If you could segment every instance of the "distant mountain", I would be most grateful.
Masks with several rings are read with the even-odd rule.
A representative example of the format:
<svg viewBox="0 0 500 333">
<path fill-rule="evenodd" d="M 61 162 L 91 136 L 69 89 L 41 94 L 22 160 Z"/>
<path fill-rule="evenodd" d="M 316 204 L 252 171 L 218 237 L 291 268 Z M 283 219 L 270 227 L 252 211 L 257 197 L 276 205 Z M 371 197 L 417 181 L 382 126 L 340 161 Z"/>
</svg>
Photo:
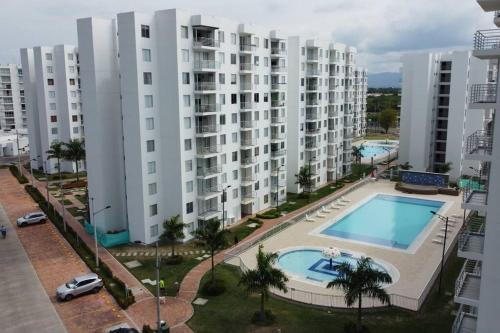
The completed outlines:
<svg viewBox="0 0 500 333">
<path fill-rule="evenodd" d="M 376 88 L 401 87 L 401 74 L 397 72 L 384 72 L 380 73 L 368 73 L 368 88 Z"/>
</svg>

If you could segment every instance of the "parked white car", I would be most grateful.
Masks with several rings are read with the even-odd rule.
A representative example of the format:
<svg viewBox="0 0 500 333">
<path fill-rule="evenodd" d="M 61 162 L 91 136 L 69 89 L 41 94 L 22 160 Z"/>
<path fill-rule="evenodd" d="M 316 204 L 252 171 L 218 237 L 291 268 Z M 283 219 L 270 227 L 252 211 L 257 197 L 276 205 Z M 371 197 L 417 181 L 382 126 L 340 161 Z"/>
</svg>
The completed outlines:
<svg viewBox="0 0 500 333">
<path fill-rule="evenodd" d="M 94 293 L 98 293 L 102 289 L 103 285 L 103 281 L 96 273 L 91 273 L 83 276 L 76 277 L 70 281 L 58 287 L 56 291 L 56 295 L 58 300 L 63 300 L 68 301 L 79 295 L 90 292 Z"/>
<path fill-rule="evenodd" d="M 17 224 L 20 228 L 26 226 L 30 224 L 41 223 L 45 223 L 47 219 L 47 216 L 42 212 L 34 212 L 26 215 L 17 219 Z"/>
</svg>

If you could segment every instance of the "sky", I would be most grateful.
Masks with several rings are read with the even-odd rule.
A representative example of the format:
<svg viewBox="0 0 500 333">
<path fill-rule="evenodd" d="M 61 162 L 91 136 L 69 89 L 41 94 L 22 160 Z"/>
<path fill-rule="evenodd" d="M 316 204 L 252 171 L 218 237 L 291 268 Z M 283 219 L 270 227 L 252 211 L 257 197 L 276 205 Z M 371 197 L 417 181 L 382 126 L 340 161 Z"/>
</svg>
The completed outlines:
<svg viewBox="0 0 500 333">
<path fill-rule="evenodd" d="M 290 35 L 298 35 L 330 40 L 356 47 L 359 54 L 358 65 L 367 67 L 370 73 L 399 71 L 401 55 L 405 53 L 471 49 L 474 32 L 479 29 L 493 29 L 492 14 L 483 12 L 475 0 L 271 0 L 140 0 L 0 0 L 0 20 L 3 33 L 0 46 L 0 63 L 20 63 L 19 48 L 43 45 L 77 44 L 76 19 L 91 16 L 114 18 L 118 12 L 135 11 L 150 13 L 156 10 L 172 8 L 190 9 L 196 13 L 227 17 L 238 21 L 258 24 L 273 29 L 278 29 Z"/>
</svg>

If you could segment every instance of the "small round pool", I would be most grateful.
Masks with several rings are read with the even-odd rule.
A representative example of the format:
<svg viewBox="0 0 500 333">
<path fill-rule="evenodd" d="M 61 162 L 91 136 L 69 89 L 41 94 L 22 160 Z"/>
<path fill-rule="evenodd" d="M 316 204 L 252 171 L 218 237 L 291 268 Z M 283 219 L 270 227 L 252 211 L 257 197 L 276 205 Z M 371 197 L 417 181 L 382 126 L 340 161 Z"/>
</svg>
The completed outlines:
<svg viewBox="0 0 500 333">
<path fill-rule="evenodd" d="M 341 256 L 332 260 L 332 266 L 330 266 L 330 260 L 322 255 L 322 250 L 311 248 L 299 248 L 284 251 L 280 251 L 277 263 L 279 267 L 287 273 L 290 277 L 314 283 L 327 283 L 339 276 L 336 266 L 343 262 L 347 262 L 355 267 L 357 260 L 360 256 L 343 251 L 341 251 Z M 390 274 L 394 283 L 399 276 L 396 269 L 386 264 L 381 263 L 373 259 L 372 266 L 373 268 Z"/>
</svg>

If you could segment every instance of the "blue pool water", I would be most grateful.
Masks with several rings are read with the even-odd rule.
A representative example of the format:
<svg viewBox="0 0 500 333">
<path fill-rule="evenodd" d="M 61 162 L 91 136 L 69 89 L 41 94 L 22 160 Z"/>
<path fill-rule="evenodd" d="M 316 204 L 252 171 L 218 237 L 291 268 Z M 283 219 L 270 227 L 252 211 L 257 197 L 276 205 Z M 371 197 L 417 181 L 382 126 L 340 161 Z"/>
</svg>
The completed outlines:
<svg viewBox="0 0 500 333">
<path fill-rule="evenodd" d="M 367 146 L 363 146 L 361 152 L 363 158 L 369 158 L 377 156 L 382 156 L 382 155 L 387 153 L 387 150 L 382 148 L 382 146 L 368 145 Z M 393 149 L 393 147 L 387 147 L 389 148 Z"/>
<path fill-rule="evenodd" d="M 339 274 L 334 267 L 342 262 L 348 262 L 355 267 L 356 265 L 357 258 L 347 253 L 343 253 L 340 257 L 334 259 L 331 267 L 330 264 L 330 260 L 322 256 L 321 250 L 307 249 L 302 249 L 298 250 L 293 250 L 280 255 L 278 259 L 278 265 L 284 270 L 291 274 L 299 276 L 310 281 L 323 282 L 328 282 L 335 279 Z M 375 262 L 373 262 L 372 267 L 379 270 L 386 271 L 384 267 Z"/>
<path fill-rule="evenodd" d="M 407 249 L 424 228 L 431 221 L 432 217 L 431 211 L 438 211 L 445 202 L 439 201 L 378 194 L 374 197 L 339 220 L 321 231 L 321 234 L 366 242 L 401 249 Z"/>
</svg>

